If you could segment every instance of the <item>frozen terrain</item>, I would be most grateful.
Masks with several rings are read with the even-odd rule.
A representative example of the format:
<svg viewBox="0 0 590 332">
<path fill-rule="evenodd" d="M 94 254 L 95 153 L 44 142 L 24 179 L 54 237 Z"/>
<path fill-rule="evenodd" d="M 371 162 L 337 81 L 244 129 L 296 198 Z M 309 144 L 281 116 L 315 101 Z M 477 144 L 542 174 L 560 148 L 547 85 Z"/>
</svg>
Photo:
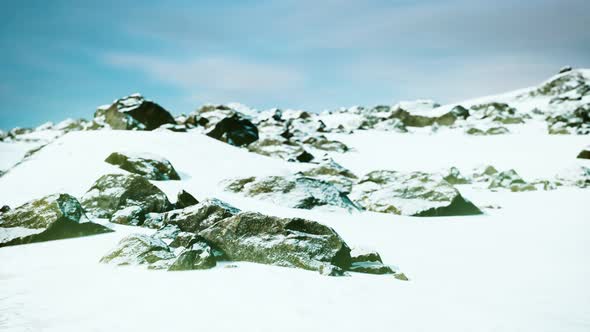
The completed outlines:
<svg viewBox="0 0 590 332">
<path fill-rule="evenodd" d="M 122 267 L 98 263 L 101 257 L 128 233 L 153 233 L 152 229 L 108 223 L 116 232 L 101 235 L 0 248 L 0 331 L 143 331 L 184 330 L 231 331 L 590 331 L 590 265 L 587 260 L 590 253 L 590 190 L 565 185 L 554 190 L 515 192 L 458 185 L 461 192 L 484 211 L 484 215 L 423 218 L 380 213 L 292 209 L 225 191 L 219 182 L 232 177 L 286 175 L 309 168 L 310 164 L 290 162 L 253 153 L 196 132 L 101 130 L 65 133 L 0 177 L 0 205 L 16 206 L 49 193 L 64 192 L 80 198 L 99 176 L 126 172 L 103 161 L 111 152 L 150 153 L 168 158 L 180 176 L 181 181 L 151 181 L 172 199 L 178 191 L 184 189 L 199 199 L 217 197 L 241 209 L 288 217 L 304 217 L 333 227 L 350 245 L 378 250 L 384 261 L 393 263 L 411 279 L 403 282 L 390 276 L 353 273 L 348 277 L 328 277 L 309 271 L 243 262 L 222 263 L 214 269 L 176 272 L 154 271 L 135 266 Z M 326 134 L 350 146 L 351 152 L 330 154 L 335 160 L 359 176 L 376 169 L 435 172 L 453 166 L 464 172 L 488 163 L 499 169 L 513 168 L 526 179 L 550 178 L 581 166 L 590 167 L 590 160 L 574 158 L 590 142 L 589 135 L 548 135 L 544 126 L 532 120 L 505 135 L 469 136 L 458 130 L 405 133 L 373 130 Z M 18 162 L 37 143 L 0 143 L 0 169 L 7 169 Z"/>
</svg>

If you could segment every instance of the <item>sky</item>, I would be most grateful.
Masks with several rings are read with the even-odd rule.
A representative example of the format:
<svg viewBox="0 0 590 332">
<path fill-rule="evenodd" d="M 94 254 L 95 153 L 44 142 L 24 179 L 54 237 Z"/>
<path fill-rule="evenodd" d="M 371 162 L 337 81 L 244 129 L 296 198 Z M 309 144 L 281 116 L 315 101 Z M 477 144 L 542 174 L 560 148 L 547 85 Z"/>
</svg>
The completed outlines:
<svg viewBox="0 0 590 332">
<path fill-rule="evenodd" d="M 91 118 L 97 106 L 110 103 L 115 99 L 137 92 L 157 102 L 174 114 L 188 113 L 205 103 L 239 102 L 258 109 L 277 107 L 317 111 L 355 105 L 393 104 L 399 101 L 426 98 L 445 103 L 536 85 L 554 74 L 563 66 L 590 67 L 590 0 L 426 0 L 420 1 L 398 0 L 333 1 L 293 0 L 141 1 L 3 0 L 0 7 L 0 128 L 31 127 L 49 121 L 57 122 L 66 118 Z"/>
</svg>

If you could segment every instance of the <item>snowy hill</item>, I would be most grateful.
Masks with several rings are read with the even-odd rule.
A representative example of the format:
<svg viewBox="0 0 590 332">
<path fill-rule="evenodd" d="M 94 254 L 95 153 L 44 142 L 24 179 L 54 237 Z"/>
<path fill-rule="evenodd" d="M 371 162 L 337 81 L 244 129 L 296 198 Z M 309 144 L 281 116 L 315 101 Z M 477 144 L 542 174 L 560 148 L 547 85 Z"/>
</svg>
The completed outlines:
<svg viewBox="0 0 590 332">
<path fill-rule="evenodd" d="M 193 113 L 174 117 L 156 103 L 134 94 L 98 108 L 92 120 L 72 120 L 4 133 L 0 145 L 0 207 L 0 282 L 0 329 L 8 331 L 161 330 L 197 327 L 217 331 L 317 331 L 321 330 L 414 331 L 446 330 L 459 331 L 588 331 L 590 299 L 588 254 L 590 162 L 582 152 L 590 146 L 590 70 L 567 70 L 534 87 L 450 105 L 424 100 L 371 107 L 355 107 L 320 113 L 275 109 L 259 112 L 238 104 L 203 106 Z M 163 172 L 174 172 L 181 180 L 153 177 Z M 116 151 L 120 160 L 105 162 Z"/>
</svg>

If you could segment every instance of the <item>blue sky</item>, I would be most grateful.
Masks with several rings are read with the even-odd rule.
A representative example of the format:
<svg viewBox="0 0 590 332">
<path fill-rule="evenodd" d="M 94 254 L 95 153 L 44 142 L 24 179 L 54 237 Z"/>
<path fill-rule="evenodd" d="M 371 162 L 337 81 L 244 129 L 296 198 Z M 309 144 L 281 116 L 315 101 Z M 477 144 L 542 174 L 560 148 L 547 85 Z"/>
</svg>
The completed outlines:
<svg viewBox="0 0 590 332">
<path fill-rule="evenodd" d="M 137 91 L 161 104 L 175 114 L 189 112 L 205 102 L 224 103 L 237 101 L 259 109 L 272 107 L 299 108 L 315 111 L 342 106 L 388 104 L 407 99 L 430 98 L 440 102 L 451 102 L 535 84 L 553 74 L 562 66 L 590 67 L 590 0 L 565 0 L 481 1 L 477 0 L 373 1 L 252 1 L 67 1 L 3 0 L 0 14 L 0 128 L 37 125 L 46 121 L 57 121 L 70 117 L 90 118 L 97 106 Z"/>
</svg>

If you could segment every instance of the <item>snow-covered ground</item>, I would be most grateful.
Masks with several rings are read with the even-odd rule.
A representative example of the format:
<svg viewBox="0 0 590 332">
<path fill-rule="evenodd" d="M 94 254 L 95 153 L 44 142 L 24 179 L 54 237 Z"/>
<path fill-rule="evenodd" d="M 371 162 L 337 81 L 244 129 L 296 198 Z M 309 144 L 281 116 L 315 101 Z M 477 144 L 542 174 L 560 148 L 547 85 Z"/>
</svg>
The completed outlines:
<svg viewBox="0 0 590 332">
<path fill-rule="evenodd" d="M 493 205 L 501 209 L 486 209 L 483 216 L 422 218 L 363 212 L 329 212 L 289 209 L 224 192 L 218 182 L 229 177 L 288 174 L 308 166 L 260 156 L 195 133 L 116 131 L 85 131 L 64 135 L 0 178 L 0 203 L 14 206 L 50 193 L 65 192 L 80 197 L 101 174 L 125 172 L 103 161 L 112 151 L 155 152 L 171 161 L 183 180 L 156 182 L 173 200 L 177 191 L 184 188 L 198 198 L 217 197 L 245 210 L 255 210 L 279 216 L 300 216 L 331 225 L 350 245 L 378 249 L 385 262 L 397 265 L 410 279 L 407 283 L 387 276 L 353 274 L 349 277 L 326 277 L 313 272 L 248 263 L 236 263 L 237 268 L 216 268 L 204 271 L 173 272 L 151 271 L 141 267 L 118 267 L 97 263 L 125 234 L 150 230 L 113 224 L 116 233 L 3 248 L 0 252 L 0 331 L 161 331 L 165 330 L 252 331 L 590 331 L 590 267 L 588 263 L 590 222 L 589 190 L 564 187 L 556 190 L 517 193 L 460 187 L 461 192 L 478 206 Z M 360 132 L 350 135 L 336 135 L 355 151 L 335 156 L 336 160 L 359 175 L 375 169 L 432 170 L 453 166 L 466 170 L 480 164 L 493 164 L 499 169 L 514 168 L 525 177 L 552 177 L 563 169 L 590 162 L 574 158 L 589 143 L 587 136 L 550 136 L 540 132 L 494 136 L 472 137 L 457 133 L 440 133 L 435 135 Z M 0 150 L 2 162 L 10 155 L 4 147 Z"/>
</svg>

